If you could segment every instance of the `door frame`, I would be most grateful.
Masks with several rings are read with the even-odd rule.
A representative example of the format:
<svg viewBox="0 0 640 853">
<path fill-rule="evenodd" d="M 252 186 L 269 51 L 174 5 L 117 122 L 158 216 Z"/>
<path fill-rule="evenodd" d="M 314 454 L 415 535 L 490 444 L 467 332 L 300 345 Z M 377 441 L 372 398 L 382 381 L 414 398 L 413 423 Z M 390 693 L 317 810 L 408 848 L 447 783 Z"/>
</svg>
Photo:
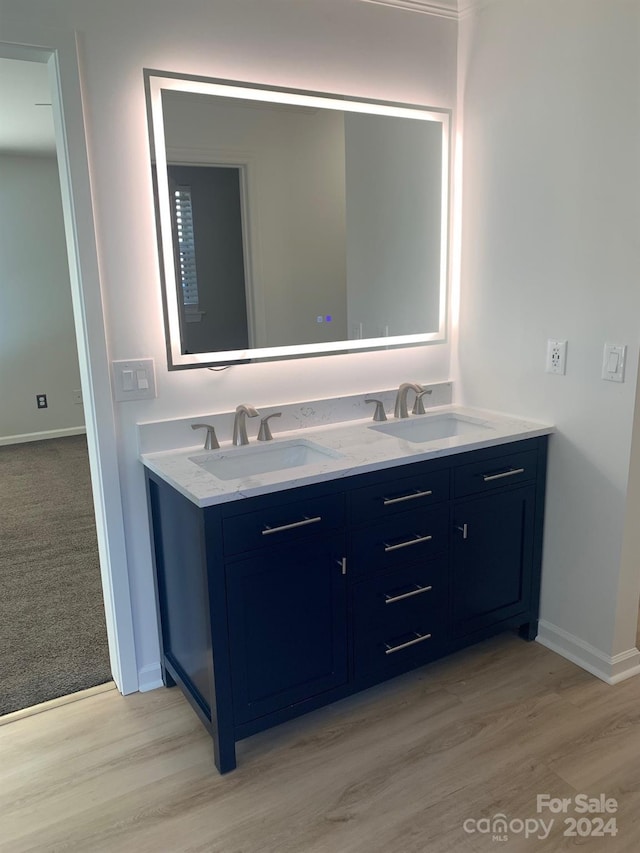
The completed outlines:
<svg viewBox="0 0 640 853">
<path fill-rule="evenodd" d="M 266 346 L 266 315 L 263 290 L 257 283 L 262 280 L 261 269 L 260 228 L 255 204 L 250 208 L 248 198 L 257 199 L 259 191 L 256 176 L 257 172 L 255 155 L 249 151 L 235 151 L 212 148 L 192 148 L 184 146 L 171 146 L 166 151 L 167 162 L 171 165 L 234 168 L 239 170 L 241 216 L 248 334 L 250 348 Z"/>
<path fill-rule="evenodd" d="M 77 342 L 103 593 L 112 676 L 122 694 L 135 692 L 139 688 L 120 485 L 115 413 L 109 373 L 109 356 L 101 293 L 82 100 L 76 32 L 42 28 L 35 22 L 26 26 L 3 21 L 3 35 L 0 44 L 0 57 L 45 63 L 49 74 L 70 277 L 73 312 Z"/>
<path fill-rule="evenodd" d="M 208 162 L 204 163 L 184 161 L 177 161 L 172 158 L 167 164 L 169 191 L 172 198 L 175 185 L 175 179 L 169 172 L 170 167 L 234 169 L 238 171 L 241 236 L 242 240 L 243 272 L 247 327 L 248 347 L 254 349 L 257 345 L 256 341 L 254 293 L 252 270 L 252 260 L 250 248 L 250 235 L 248 213 L 248 191 L 247 164 L 232 162 Z M 174 233 L 174 252 L 176 256 L 176 278 L 175 283 L 178 294 L 178 310 L 181 340 L 186 340 L 184 323 L 188 321 L 180 295 L 181 289 L 178 277 L 177 241 L 175 233 L 174 210 L 172 201 L 171 205 L 171 216 Z"/>
</svg>

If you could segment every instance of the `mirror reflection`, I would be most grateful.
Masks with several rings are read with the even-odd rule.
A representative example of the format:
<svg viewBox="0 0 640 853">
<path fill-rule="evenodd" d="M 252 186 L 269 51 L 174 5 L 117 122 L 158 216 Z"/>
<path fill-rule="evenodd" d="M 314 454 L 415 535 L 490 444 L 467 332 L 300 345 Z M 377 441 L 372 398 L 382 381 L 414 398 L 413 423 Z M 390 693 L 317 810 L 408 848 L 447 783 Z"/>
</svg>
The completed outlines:
<svg viewBox="0 0 640 853">
<path fill-rule="evenodd" d="M 148 88 L 170 368 L 421 343 L 443 339 L 447 256 L 448 114 L 421 109 L 348 101 L 302 93 L 278 92 L 148 75 Z"/>
</svg>

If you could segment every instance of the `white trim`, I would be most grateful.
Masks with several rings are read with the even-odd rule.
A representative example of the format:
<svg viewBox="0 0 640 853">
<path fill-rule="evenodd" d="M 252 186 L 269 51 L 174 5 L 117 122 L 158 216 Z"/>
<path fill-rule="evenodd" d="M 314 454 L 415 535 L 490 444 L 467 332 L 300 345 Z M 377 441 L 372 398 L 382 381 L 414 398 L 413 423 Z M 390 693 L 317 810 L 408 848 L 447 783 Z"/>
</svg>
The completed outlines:
<svg viewBox="0 0 640 853">
<path fill-rule="evenodd" d="M 86 434 L 86 426 L 79 426 L 38 432 L 0 437 L 0 446 L 4 446 L 58 438 Z"/>
<path fill-rule="evenodd" d="M 43 28 L 34 20 L 25 25 L 3 19 L 3 40 L 0 44 L 0 56 L 47 63 L 52 87 L 52 103 L 71 284 L 71 291 L 78 350 L 103 591 L 112 674 L 119 690 L 126 694 L 138 690 L 137 670 L 120 485 L 114 407 L 111 392 L 108 351 L 99 275 L 76 38 L 74 31 Z"/>
<path fill-rule="evenodd" d="M 456 20 L 458 19 L 458 10 L 456 0 L 440 0 L 440 2 L 425 2 L 425 0 L 360 0 L 360 2 L 391 7 L 403 10 L 416 12 L 433 16 Z"/>
<path fill-rule="evenodd" d="M 426 0 L 359 0 L 359 2 L 390 7 L 400 10 L 414 12 L 458 21 L 470 14 L 486 7 L 496 0 L 440 0 L 440 2 L 426 2 Z"/>
<path fill-rule="evenodd" d="M 142 667 L 138 673 L 139 692 L 148 692 L 160 688 L 164 686 L 160 664 L 156 663 Z"/>
<path fill-rule="evenodd" d="M 572 634 L 544 620 L 539 621 L 539 632 L 536 640 L 541 644 L 564 657 L 609 684 L 613 685 L 633 676 L 640 675 L 640 652 L 636 647 L 613 656 L 608 655 Z"/>
<path fill-rule="evenodd" d="M 458 14 L 458 18 L 462 19 L 475 12 L 483 9 L 492 4 L 496 0 L 459 0 Z"/>
</svg>

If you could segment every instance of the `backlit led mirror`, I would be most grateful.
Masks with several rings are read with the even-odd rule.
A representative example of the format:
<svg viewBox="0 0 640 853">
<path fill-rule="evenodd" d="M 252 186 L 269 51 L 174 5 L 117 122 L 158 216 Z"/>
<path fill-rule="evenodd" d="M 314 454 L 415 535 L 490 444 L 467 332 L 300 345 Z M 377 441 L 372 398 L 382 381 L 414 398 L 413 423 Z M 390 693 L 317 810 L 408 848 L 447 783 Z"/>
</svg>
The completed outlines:
<svg viewBox="0 0 640 853">
<path fill-rule="evenodd" d="M 169 369 L 174 369 L 425 344 L 444 340 L 448 267 L 449 173 L 449 111 L 211 80 L 189 78 L 148 71 L 145 75 Z"/>
</svg>

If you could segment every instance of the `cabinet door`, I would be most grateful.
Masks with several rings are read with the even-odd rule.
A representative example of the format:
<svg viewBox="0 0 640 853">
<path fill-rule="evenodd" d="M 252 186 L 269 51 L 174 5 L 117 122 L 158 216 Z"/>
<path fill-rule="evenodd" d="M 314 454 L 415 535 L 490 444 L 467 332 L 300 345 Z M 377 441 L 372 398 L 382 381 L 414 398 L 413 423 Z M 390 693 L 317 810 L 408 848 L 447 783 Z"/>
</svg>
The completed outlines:
<svg viewBox="0 0 640 853">
<path fill-rule="evenodd" d="M 322 540 L 312 537 L 284 548 L 264 548 L 250 557 L 229 563 L 226 568 L 234 714 L 235 723 L 246 722 L 336 687 L 347 681 L 346 582 L 340 563 L 344 553 L 342 536 L 335 536 Z"/>
<path fill-rule="evenodd" d="M 456 503 L 454 513 L 453 548 L 453 610 L 454 636 L 462 637 L 528 610 L 531 604 L 531 581 L 533 546 L 535 486 L 515 488 Z"/>
</svg>

